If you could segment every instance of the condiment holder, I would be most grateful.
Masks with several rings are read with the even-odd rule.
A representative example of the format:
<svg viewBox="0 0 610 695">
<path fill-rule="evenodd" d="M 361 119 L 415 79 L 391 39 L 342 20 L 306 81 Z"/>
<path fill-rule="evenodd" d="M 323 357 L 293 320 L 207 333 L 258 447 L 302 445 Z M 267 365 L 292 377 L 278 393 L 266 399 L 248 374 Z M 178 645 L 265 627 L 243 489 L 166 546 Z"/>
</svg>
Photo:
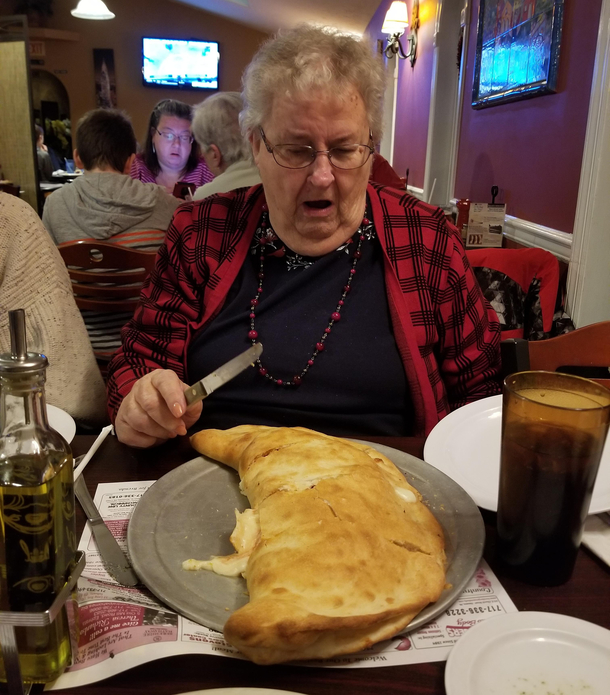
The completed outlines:
<svg viewBox="0 0 610 695">
<path fill-rule="evenodd" d="M 40 612 L 30 612 L 0 611 L 0 640 L 6 675 L 9 695 L 28 695 L 32 684 L 24 684 L 21 674 L 15 631 L 15 627 L 46 627 L 52 623 L 71 596 L 72 591 L 86 564 L 86 554 L 82 551 L 77 551 L 75 557 L 75 563 L 73 571 L 52 604 L 47 610 Z M 76 653 L 77 643 L 72 644 L 73 653 Z"/>
<path fill-rule="evenodd" d="M 0 595 L 0 641 L 2 648 L 3 679 L 7 682 L 9 695 L 22 695 L 30 691 L 30 684 L 55 680 L 68 665 L 77 648 L 77 609 L 75 601 L 69 601 L 86 561 L 85 553 L 77 551 L 74 544 L 75 532 L 72 455 L 69 444 L 48 425 L 44 384 L 48 362 L 46 355 L 27 351 L 25 312 L 20 309 L 8 312 L 11 338 L 11 354 L 0 354 L 0 513 L 2 520 Z M 23 641 L 17 631 L 25 633 Z"/>
</svg>

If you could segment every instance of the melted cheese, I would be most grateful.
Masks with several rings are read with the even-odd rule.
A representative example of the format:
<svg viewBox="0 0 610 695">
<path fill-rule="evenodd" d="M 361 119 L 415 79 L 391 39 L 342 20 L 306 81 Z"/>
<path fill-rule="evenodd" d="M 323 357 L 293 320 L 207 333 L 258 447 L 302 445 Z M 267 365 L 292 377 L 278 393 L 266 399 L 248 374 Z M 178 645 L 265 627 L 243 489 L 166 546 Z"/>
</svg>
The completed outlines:
<svg viewBox="0 0 610 695">
<path fill-rule="evenodd" d="M 260 535 L 260 525 L 258 512 L 250 508 L 248 508 L 241 513 L 235 509 L 236 525 L 230 537 L 230 541 L 235 549 L 239 553 L 250 553 L 255 546 Z"/>
<path fill-rule="evenodd" d="M 409 503 L 414 503 L 418 500 L 415 495 L 411 490 L 402 488 L 395 488 L 395 493 L 405 501 Z"/>
<path fill-rule="evenodd" d="M 246 569 L 250 553 L 246 554 L 235 554 L 228 556 L 213 556 L 210 560 L 202 561 L 191 559 L 185 560 L 182 564 L 183 570 L 209 570 L 224 576 L 238 576 L 243 574 Z"/>
<path fill-rule="evenodd" d="M 260 525 L 258 512 L 249 508 L 241 513 L 235 509 L 236 525 L 229 539 L 237 552 L 227 556 L 213 556 L 208 560 L 203 561 L 192 559 L 185 560 L 182 564 L 182 569 L 191 571 L 200 570 L 208 570 L 224 576 L 239 576 L 245 573 L 250 555 L 260 537 Z"/>
</svg>

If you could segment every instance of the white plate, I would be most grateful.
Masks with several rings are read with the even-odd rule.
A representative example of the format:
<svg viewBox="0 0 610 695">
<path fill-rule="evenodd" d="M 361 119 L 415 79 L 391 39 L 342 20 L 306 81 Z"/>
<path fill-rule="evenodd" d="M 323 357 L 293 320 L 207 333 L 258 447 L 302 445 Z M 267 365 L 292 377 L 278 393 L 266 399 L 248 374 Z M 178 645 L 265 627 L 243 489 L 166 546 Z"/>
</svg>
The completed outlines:
<svg viewBox="0 0 610 695">
<path fill-rule="evenodd" d="M 450 653 L 445 670 L 445 686 L 447 695 L 585 695 L 607 695 L 610 678 L 610 631 L 586 621 L 558 614 L 539 612 L 522 612 L 502 615 L 484 621 L 469 629 L 460 639 Z"/>
<path fill-rule="evenodd" d="M 76 432 L 76 424 L 73 418 L 65 411 L 52 405 L 47 405 L 47 416 L 50 427 L 52 428 L 62 435 L 67 442 L 70 443 L 74 437 Z"/>
<path fill-rule="evenodd" d="M 502 396 L 498 395 L 476 401 L 450 413 L 433 428 L 425 443 L 423 457 L 425 461 L 447 474 L 469 493 L 479 507 L 493 511 L 497 510 L 501 442 Z M 607 439 L 603 453 L 589 511 L 590 515 L 610 510 L 610 445 Z"/>
<path fill-rule="evenodd" d="M 288 691 L 272 689 L 241 687 L 234 688 L 222 688 L 192 691 L 178 695 L 303 695 L 294 691 Z"/>
</svg>

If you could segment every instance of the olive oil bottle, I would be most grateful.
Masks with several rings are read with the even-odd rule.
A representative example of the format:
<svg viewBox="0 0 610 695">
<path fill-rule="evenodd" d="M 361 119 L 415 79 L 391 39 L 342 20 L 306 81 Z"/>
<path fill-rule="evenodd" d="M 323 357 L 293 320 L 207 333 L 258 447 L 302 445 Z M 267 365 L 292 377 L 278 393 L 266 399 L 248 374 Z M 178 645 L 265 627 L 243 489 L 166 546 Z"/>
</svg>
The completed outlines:
<svg viewBox="0 0 610 695">
<path fill-rule="evenodd" d="M 41 612 L 48 609 L 66 581 L 72 569 L 76 550 L 72 454 L 66 441 L 48 426 L 44 388 L 47 357 L 26 350 L 24 311 L 18 310 L 10 313 L 12 353 L 0 356 L 0 610 Z M 70 629 L 64 607 L 53 623 L 45 627 L 15 627 L 22 679 L 26 683 L 48 682 L 57 678 L 71 661 Z M 0 681 L 6 681 L 4 662 L 0 657 Z"/>
</svg>

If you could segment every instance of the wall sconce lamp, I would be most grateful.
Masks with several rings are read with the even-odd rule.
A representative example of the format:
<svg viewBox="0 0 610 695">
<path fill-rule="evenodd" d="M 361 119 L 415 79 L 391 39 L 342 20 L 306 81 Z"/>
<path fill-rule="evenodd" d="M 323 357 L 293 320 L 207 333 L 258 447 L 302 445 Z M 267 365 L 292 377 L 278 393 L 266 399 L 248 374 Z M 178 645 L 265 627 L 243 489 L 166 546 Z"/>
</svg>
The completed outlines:
<svg viewBox="0 0 610 695">
<path fill-rule="evenodd" d="M 71 10 L 71 14 L 75 17 L 83 19 L 98 20 L 108 20 L 114 18 L 115 14 L 110 11 L 102 0 L 79 0 L 76 9 Z"/>
<path fill-rule="evenodd" d="M 409 24 L 408 12 L 406 2 L 402 1 L 394 1 L 387 12 L 384 21 L 382 28 L 382 33 L 388 34 L 387 45 L 384 52 L 387 58 L 397 55 L 402 59 L 410 59 L 412 68 L 416 62 L 417 34 L 419 27 L 419 0 L 413 0 L 412 4 L 411 19 L 411 33 L 407 36 L 408 46 L 408 50 L 405 55 L 400 39 L 403 35 Z"/>
</svg>

